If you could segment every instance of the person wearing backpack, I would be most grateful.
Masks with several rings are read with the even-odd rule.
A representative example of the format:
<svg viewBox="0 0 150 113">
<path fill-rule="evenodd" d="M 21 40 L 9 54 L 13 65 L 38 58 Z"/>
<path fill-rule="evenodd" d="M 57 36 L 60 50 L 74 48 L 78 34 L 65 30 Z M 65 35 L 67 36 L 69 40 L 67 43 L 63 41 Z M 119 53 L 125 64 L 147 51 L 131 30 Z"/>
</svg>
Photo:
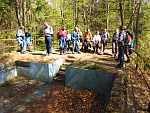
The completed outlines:
<svg viewBox="0 0 150 113">
<path fill-rule="evenodd" d="M 108 34 L 107 29 L 104 29 L 104 33 L 103 31 L 101 38 L 102 37 L 101 41 L 102 45 L 102 54 L 104 54 L 105 49 L 107 45 L 109 38 L 109 32 Z"/>
<path fill-rule="evenodd" d="M 132 41 L 133 35 L 128 31 L 126 31 L 127 35 L 127 40 L 125 44 L 125 54 L 127 58 L 127 61 L 125 62 L 130 62 L 130 58 L 129 55 L 132 54 Z"/>
<path fill-rule="evenodd" d="M 52 54 L 52 42 L 53 34 L 53 30 L 52 26 L 48 25 L 49 24 L 45 22 L 44 25 L 44 30 L 45 40 L 46 50 L 47 50 L 46 54 L 48 57 L 51 52 Z"/>
<path fill-rule="evenodd" d="M 124 65 L 124 59 L 125 49 L 126 43 L 128 39 L 127 34 L 125 30 L 126 30 L 126 27 L 120 27 L 120 31 L 121 31 L 119 34 L 118 40 L 118 44 L 119 54 L 118 53 L 119 64 L 117 64 L 117 68 L 122 68 Z"/>
<path fill-rule="evenodd" d="M 116 29 L 116 31 L 113 35 L 112 42 L 112 54 L 114 58 L 115 58 L 118 52 L 118 43 L 119 33 L 119 29 Z"/>
</svg>

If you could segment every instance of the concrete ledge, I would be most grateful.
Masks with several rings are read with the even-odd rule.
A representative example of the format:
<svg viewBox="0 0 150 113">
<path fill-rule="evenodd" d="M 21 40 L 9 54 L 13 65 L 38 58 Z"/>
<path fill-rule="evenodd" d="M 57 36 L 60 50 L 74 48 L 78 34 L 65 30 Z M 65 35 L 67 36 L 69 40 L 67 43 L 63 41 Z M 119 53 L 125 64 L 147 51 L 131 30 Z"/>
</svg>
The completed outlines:
<svg viewBox="0 0 150 113">
<path fill-rule="evenodd" d="M 17 73 L 16 68 L 8 68 L 10 69 L 1 70 L 0 73 L 0 84 L 3 84 L 4 82 L 9 80 L 17 76 Z"/>
<path fill-rule="evenodd" d="M 9 80 L 17 76 L 26 76 L 32 79 L 40 80 L 46 82 L 51 82 L 53 78 L 59 70 L 61 65 L 65 62 L 64 61 L 63 59 L 56 59 L 52 64 L 40 63 L 25 62 L 23 61 L 16 61 L 16 67 L 13 68 L 0 70 L 0 84 L 3 84 L 4 82 Z"/>
<path fill-rule="evenodd" d="M 103 107 L 104 107 L 103 109 L 105 108 L 108 102 L 111 95 L 111 91 L 113 84 L 114 79 L 115 81 L 115 75 L 114 77 L 111 73 L 107 73 L 101 72 L 94 70 L 83 69 L 71 67 L 70 67 L 66 70 L 65 77 L 65 85 L 69 86 L 77 90 L 81 90 L 86 89 L 95 91 L 97 94 Z"/>
</svg>

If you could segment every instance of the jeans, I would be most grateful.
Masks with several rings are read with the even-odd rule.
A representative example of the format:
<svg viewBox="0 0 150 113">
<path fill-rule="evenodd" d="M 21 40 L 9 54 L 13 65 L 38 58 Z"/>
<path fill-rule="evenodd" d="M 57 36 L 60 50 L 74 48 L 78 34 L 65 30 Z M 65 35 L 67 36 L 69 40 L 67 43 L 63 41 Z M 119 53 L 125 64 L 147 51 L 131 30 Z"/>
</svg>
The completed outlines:
<svg viewBox="0 0 150 113">
<path fill-rule="evenodd" d="M 80 41 L 73 41 L 73 52 L 76 51 L 79 53 L 80 51 Z"/>
<path fill-rule="evenodd" d="M 124 46 L 119 46 L 119 66 L 122 67 L 123 67 L 124 61 L 124 54 L 125 50 Z"/>
<path fill-rule="evenodd" d="M 104 52 L 107 45 L 107 40 L 102 40 L 102 52 Z"/>
<path fill-rule="evenodd" d="M 65 53 L 66 49 L 66 38 L 65 37 L 61 37 L 59 41 L 60 49 L 60 54 Z"/>
<path fill-rule="evenodd" d="M 28 46 L 32 44 L 32 39 L 31 41 L 32 37 L 26 37 L 26 41 Z"/>
<path fill-rule="evenodd" d="M 52 51 L 52 36 L 45 36 L 45 42 L 46 46 L 47 54 L 50 54 Z"/>
<path fill-rule="evenodd" d="M 115 57 L 118 52 L 118 45 L 117 41 L 113 41 L 112 44 L 112 53 L 113 55 L 114 53 Z"/>
<path fill-rule="evenodd" d="M 26 37 L 17 37 L 17 40 L 21 50 L 21 52 L 26 51 L 27 45 L 25 38 Z"/>
</svg>

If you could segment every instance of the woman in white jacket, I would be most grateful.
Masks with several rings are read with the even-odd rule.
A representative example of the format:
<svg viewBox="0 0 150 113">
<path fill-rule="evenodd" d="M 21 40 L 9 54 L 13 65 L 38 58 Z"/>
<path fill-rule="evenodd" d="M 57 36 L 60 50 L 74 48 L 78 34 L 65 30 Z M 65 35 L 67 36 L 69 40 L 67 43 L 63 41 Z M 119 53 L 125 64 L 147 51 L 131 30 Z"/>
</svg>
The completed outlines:
<svg viewBox="0 0 150 113">
<path fill-rule="evenodd" d="M 93 47 L 94 53 L 98 53 L 97 54 L 99 53 L 98 50 L 100 48 L 101 38 L 99 31 L 98 30 L 94 36 L 93 41 Z"/>
</svg>

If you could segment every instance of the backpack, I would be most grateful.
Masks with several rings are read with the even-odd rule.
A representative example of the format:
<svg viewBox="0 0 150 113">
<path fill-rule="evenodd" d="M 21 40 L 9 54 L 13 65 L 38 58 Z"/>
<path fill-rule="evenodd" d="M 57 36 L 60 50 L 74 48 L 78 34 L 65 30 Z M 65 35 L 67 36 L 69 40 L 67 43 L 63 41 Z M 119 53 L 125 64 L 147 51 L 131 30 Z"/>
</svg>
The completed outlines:
<svg viewBox="0 0 150 113">
<path fill-rule="evenodd" d="M 119 33 L 118 44 L 121 46 L 123 46 L 127 44 L 128 42 L 127 38 L 128 40 L 127 35 L 127 33 L 125 32 L 121 32 Z"/>
<path fill-rule="evenodd" d="M 102 37 L 102 41 L 105 41 L 103 42 L 108 41 L 109 36 L 108 33 L 109 32 L 103 32 Z"/>
</svg>

